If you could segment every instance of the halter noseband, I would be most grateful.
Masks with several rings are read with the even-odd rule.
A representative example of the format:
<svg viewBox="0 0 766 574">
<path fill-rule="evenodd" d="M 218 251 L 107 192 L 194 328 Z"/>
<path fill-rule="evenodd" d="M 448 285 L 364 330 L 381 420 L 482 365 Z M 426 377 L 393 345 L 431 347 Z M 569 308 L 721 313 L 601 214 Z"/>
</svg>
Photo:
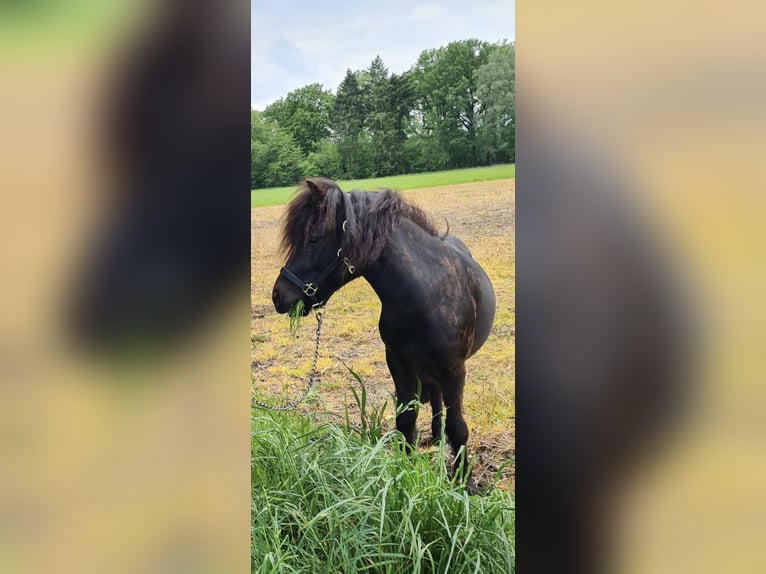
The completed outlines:
<svg viewBox="0 0 766 574">
<path fill-rule="evenodd" d="M 284 277 L 300 289 L 307 296 L 312 300 L 312 307 L 321 307 L 324 302 L 317 300 L 316 294 L 320 284 L 330 276 L 337 268 L 343 262 L 351 274 L 355 274 L 356 268 L 349 262 L 348 258 L 342 256 L 342 249 L 338 249 L 337 255 L 318 276 L 314 283 L 303 280 L 285 267 L 280 268 L 280 275 Z M 346 220 L 343 223 L 343 231 L 345 232 Z"/>
</svg>

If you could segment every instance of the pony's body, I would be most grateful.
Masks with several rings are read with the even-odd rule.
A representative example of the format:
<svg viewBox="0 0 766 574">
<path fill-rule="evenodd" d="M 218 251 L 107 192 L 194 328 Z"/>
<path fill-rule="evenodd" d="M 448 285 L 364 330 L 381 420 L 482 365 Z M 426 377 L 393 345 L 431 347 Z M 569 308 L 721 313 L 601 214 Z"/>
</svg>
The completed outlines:
<svg viewBox="0 0 766 574">
<path fill-rule="evenodd" d="M 433 438 L 438 439 L 441 433 L 442 397 L 446 402 L 448 410 L 446 433 L 455 448 L 466 443 L 468 432 L 462 417 L 462 395 L 465 376 L 465 361 L 481 347 L 489 334 L 495 311 L 495 297 L 490 281 L 462 243 L 454 237 L 444 240 L 431 235 L 409 220 L 404 220 L 399 232 L 393 235 L 377 263 L 367 270 L 364 275 L 381 300 L 382 306 L 379 327 L 381 337 L 386 347 L 386 359 L 396 386 L 397 402 L 404 405 L 415 398 L 418 379 L 421 383 L 421 400 L 430 400 L 433 408 Z M 397 426 L 411 444 L 414 440 L 415 411 L 406 411 L 397 420 Z"/>
<path fill-rule="evenodd" d="M 389 191 L 377 193 L 355 191 L 346 195 L 331 180 L 313 179 L 306 181 L 306 188 L 288 207 L 282 245 L 288 253 L 286 267 L 294 278 L 287 280 L 283 272 L 275 283 L 273 297 L 277 312 L 286 313 L 301 297 L 308 305 L 323 304 L 340 286 L 361 275 L 372 285 L 382 304 L 379 331 L 386 348 L 386 360 L 396 387 L 397 403 L 402 406 L 417 398 L 430 402 L 433 410 L 432 437 L 437 440 L 441 434 L 443 405 L 447 407 L 444 430 L 456 453 L 467 443 L 468 431 L 462 412 L 462 399 L 465 380 L 465 361 L 481 347 L 489 335 L 495 312 L 495 295 L 490 281 L 462 241 L 451 235 L 439 236 L 423 212 Z M 416 413 L 413 409 L 399 410 L 396 428 L 403 433 L 409 444 L 414 444 Z M 319 284 L 314 298 L 301 291 L 295 277 L 308 284 L 324 270 L 332 270 Z M 344 264 L 333 269 L 334 262 L 345 256 Z M 463 456 L 461 466 L 467 463 Z"/>
</svg>

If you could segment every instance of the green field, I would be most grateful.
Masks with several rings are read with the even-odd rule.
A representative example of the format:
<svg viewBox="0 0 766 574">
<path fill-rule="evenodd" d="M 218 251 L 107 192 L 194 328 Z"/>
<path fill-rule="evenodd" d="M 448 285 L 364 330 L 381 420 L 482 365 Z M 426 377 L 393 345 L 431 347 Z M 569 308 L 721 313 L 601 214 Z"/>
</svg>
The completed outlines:
<svg viewBox="0 0 766 574">
<path fill-rule="evenodd" d="M 357 180 L 339 180 L 340 188 L 348 192 L 352 189 L 362 189 L 371 191 L 387 188 L 402 190 L 416 189 L 456 184 L 515 178 L 515 163 L 482 167 L 395 176 Z M 251 208 L 287 204 L 297 186 L 251 190 Z"/>
</svg>

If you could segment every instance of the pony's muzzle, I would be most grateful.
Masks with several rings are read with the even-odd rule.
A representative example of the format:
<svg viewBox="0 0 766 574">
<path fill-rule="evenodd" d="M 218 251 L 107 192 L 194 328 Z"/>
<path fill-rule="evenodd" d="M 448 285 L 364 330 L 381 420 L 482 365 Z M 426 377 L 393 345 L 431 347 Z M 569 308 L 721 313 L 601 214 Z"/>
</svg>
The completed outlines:
<svg viewBox="0 0 766 574">
<path fill-rule="evenodd" d="M 272 301 L 276 311 L 280 314 L 288 313 L 292 308 L 304 295 L 295 288 L 286 282 L 280 287 L 281 280 L 279 278 L 272 291 Z M 302 315 L 305 316 L 310 312 L 311 304 L 306 302 Z"/>
<path fill-rule="evenodd" d="M 278 289 L 275 287 L 272 293 L 272 300 L 274 304 L 276 311 L 281 314 L 287 313 L 290 307 L 289 307 L 284 304 L 283 299 Z"/>
</svg>

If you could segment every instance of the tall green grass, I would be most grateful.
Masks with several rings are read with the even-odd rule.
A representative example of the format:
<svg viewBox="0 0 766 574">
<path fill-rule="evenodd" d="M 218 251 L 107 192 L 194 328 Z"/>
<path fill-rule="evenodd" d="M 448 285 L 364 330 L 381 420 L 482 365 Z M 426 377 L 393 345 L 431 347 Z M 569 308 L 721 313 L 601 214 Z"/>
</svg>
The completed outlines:
<svg viewBox="0 0 766 574">
<path fill-rule="evenodd" d="M 515 177 L 515 163 L 489 166 L 415 174 L 410 174 L 360 180 L 340 180 L 339 184 L 342 190 L 362 189 L 371 191 L 387 188 L 404 190 L 472 182 L 511 178 Z M 287 203 L 298 185 L 283 187 L 251 190 L 251 207 L 261 207 L 273 205 L 279 205 Z"/>
<path fill-rule="evenodd" d="M 382 413 L 372 413 L 363 432 L 328 424 L 319 425 L 295 413 L 276 413 L 254 409 L 252 419 L 252 460 L 251 555 L 252 571 L 258 573 L 445 573 L 514 573 L 514 503 L 511 495 L 496 489 L 485 496 L 468 496 L 463 485 L 448 477 L 444 447 L 435 452 L 407 454 L 400 437 L 395 431 L 379 432 Z M 355 395 L 360 408 L 365 390 Z"/>
</svg>

